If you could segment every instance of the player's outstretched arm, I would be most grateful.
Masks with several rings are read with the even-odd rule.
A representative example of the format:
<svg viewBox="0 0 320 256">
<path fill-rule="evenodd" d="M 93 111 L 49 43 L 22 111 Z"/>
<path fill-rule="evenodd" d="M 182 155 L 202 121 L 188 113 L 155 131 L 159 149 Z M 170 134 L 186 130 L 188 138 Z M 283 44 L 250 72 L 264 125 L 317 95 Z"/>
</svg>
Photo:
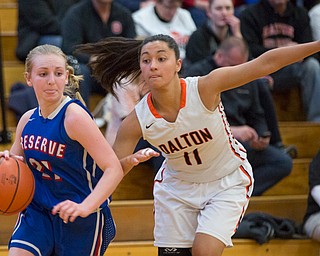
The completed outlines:
<svg viewBox="0 0 320 256">
<path fill-rule="evenodd" d="M 320 51 L 320 41 L 315 41 L 307 43 L 273 49 L 266 52 L 257 58 L 242 64 L 234 66 L 219 68 L 214 70 L 207 75 L 199 79 L 199 85 L 202 91 L 200 95 L 210 95 L 210 93 L 216 95 L 222 92 L 242 85 L 270 74 L 286 66 L 301 60 Z"/>
</svg>

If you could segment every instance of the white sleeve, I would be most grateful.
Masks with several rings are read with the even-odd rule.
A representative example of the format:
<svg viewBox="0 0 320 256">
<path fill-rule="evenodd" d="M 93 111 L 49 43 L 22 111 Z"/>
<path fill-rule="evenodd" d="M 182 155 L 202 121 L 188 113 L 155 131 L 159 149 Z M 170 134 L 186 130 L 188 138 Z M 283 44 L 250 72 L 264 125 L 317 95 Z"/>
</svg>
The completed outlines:
<svg viewBox="0 0 320 256">
<path fill-rule="evenodd" d="M 316 185 L 316 187 L 315 185 L 311 191 L 311 194 L 313 198 L 320 207 L 320 185 Z"/>
<path fill-rule="evenodd" d="M 313 37 L 314 40 L 320 40 L 320 3 L 315 6 L 309 11 L 310 21 L 310 25 L 312 29 Z"/>
</svg>

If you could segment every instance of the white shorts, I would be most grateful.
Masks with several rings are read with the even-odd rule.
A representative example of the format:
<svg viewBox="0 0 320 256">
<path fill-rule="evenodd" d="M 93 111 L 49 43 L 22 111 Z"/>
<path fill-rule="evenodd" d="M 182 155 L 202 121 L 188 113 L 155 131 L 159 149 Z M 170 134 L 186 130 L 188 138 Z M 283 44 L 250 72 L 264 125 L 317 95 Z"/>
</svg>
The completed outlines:
<svg viewBox="0 0 320 256">
<path fill-rule="evenodd" d="M 164 167 L 164 171 L 159 171 L 155 177 L 154 192 L 155 222 L 154 235 L 155 239 L 154 246 L 162 247 L 191 248 L 195 237 L 195 233 L 204 233 L 213 236 L 221 241 L 228 247 L 233 246 L 231 238 L 240 222 L 246 210 L 253 188 L 253 178 L 251 165 L 246 161 L 242 166 L 232 173 L 225 177 L 219 180 L 207 183 L 195 183 L 183 181 L 173 177 L 169 176 Z"/>
<path fill-rule="evenodd" d="M 316 213 L 311 215 L 307 220 L 304 226 L 304 231 L 307 235 L 309 237 L 315 240 L 320 242 L 320 212 L 318 212 Z"/>
</svg>

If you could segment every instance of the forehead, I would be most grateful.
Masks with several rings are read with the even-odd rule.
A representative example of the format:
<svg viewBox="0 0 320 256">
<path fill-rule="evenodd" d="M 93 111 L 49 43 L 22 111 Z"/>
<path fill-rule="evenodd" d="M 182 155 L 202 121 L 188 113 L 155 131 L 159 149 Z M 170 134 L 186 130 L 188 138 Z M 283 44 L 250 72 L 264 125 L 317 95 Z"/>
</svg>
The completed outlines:
<svg viewBox="0 0 320 256">
<path fill-rule="evenodd" d="M 182 0 L 159 0 L 158 2 L 167 7 L 176 7 L 181 5 L 182 4 Z"/>
<path fill-rule="evenodd" d="M 153 41 L 146 44 L 142 47 L 141 51 L 141 55 L 146 54 L 154 54 L 158 53 L 172 51 L 173 53 L 173 50 L 169 48 L 167 43 L 166 42 L 157 40 L 158 41 Z"/>
<path fill-rule="evenodd" d="M 233 6 L 233 4 L 232 0 L 213 0 L 211 3 L 212 8 L 213 7 L 220 6 Z"/>
<path fill-rule="evenodd" d="M 289 1 L 287 0 L 269 0 L 269 3 L 272 5 L 285 4 Z"/>
<path fill-rule="evenodd" d="M 34 68 L 40 68 L 59 67 L 65 67 L 66 65 L 66 61 L 63 56 L 62 56 L 55 54 L 37 54 L 39 55 L 35 55 L 32 60 L 32 64 Z"/>
<path fill-rule="evenodd" d="M 231 50 L 227 53 L 225 55 L 226 60 L 228 60 L 230 66 L 241 64 L 247 61 L 248 59 L 248 54 L 244 54 L 239 48 L 233 47 L 235 48 L 229 49 Z"/>
</svg>

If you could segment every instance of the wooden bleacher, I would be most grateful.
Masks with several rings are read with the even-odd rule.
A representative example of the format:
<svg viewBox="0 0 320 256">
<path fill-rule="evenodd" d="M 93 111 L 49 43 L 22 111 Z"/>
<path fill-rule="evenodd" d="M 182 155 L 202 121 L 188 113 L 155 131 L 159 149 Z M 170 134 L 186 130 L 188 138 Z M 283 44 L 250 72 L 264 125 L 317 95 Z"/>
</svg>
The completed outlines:
<svg viewBox="0 0 320 256">
<path fill-rule="evenodd" d="M 298 158 L 294 160 L 294 166 L 291 174 L 261 196 L 252 198 L 247 212 L 262 211 L 279 217 L 290 218 L 300 223 L 305 212 L 308 189 L 308 169 L 310 161 L 320 147 L 320 124 L 314 124 L 305 122 L 299 98 L 299 90 L 294 90 L 285 96 L 280 94 L 274 95 L 278 117 L 280 122 L 280 131 L 285 144 L 295 144 L 298 148 Z M 146 165 L 140 165 L 126 176 L 114 193 L 111 208 L 117 227 L 117 236 L 106 252 L 105 256 L 153 256 L 157 255 L 157 250 L 153 245 L 153 203 L 152 198 L 153 172 Z M 0 0 L 1 45 L 2 45 L 5 94 L 7 100 L 12 84 L 23 81 L 24 64 L 15 58 L 15 48 L 17 44 L 17 0 Z M 320 244 L 309 239 L 272 240 L 264 245 L 258 245 L 254 240 L 246 239 L 234 239 L 234 248 L 226 249 L 223 256 L 265 256 L 282 256 L 286 255 L 295 256 L 320 256 Z M 7 256 L 8 252 L 6 247 L 17 216 L 0 216 L 0 256 Z M 6 109 L 7 117 L 7 123 L 11 131 L 15 130 L 16 121 L 12 112 Z M 0 150 L 11 147 L 9 145 L 0 145 Z"/>
</svg>

